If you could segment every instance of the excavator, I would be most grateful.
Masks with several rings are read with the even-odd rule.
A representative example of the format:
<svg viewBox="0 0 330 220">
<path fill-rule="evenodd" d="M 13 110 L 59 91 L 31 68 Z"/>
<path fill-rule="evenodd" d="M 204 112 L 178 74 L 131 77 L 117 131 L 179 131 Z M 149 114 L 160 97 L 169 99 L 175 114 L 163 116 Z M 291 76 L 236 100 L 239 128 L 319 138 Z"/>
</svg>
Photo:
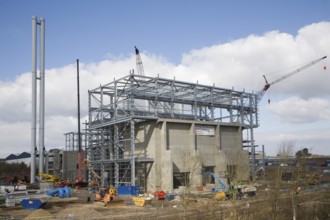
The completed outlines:
<svg viewBox="0 0 330 220">
<path fill-rule="evenodd" d="M 88 168 L 91 173 L 96 180 L 89 181 L 90 188 L 91 187 L 92 187 L 96 189 L 96 193 L 94 202 L 103 204 L 105 207 L 116 198 L 117 192 L 115 188 L 100 187 L 99 181 L 100 183 L 101 179 L 101 176 L 95 171 L 91 165 L 90 165 L 88 160 L 84 160 L 83 162 Z"/>
</svg>

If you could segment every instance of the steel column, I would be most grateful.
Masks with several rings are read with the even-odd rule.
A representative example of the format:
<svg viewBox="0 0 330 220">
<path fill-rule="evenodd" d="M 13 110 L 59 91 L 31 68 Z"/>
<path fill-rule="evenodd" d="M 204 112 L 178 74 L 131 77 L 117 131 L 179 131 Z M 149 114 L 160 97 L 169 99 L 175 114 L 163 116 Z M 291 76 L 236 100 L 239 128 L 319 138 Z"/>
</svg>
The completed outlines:
<svg viewBox="0 0 330 220">
<path fill-rule="evenodd" d="M 44 129 L 45 119 L 45 21 L 42 17 L 40 20 L 40 98 L 39 115 L 40 113 L 39 120 L 39 173 L 44 173 L 44 148 L 45 150 L 44 141 L 44 133 L 45 127 Z"/>
<path fill-rule="evenodd" d="M 37 90 L 36 86 L 37 74 L 37 17 L 33 16 L 32 19 L 32 96 L 31 123 L 31 170 L 30 183 L 33 184 L 35 183 L 36 173 L 36 116 L 37 100 L 36 102 L 37 96 Z"/>
</svg>

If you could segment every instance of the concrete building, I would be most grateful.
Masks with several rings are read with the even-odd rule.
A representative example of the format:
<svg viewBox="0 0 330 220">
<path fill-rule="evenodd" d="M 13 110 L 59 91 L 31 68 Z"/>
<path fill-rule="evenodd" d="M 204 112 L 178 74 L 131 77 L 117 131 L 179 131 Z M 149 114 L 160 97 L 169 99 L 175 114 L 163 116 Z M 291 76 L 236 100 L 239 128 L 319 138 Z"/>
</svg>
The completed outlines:
<svg viewBox="0 0 330 220">
<path fill-rule="evenodd" d="M 46 156 L 46 165 L 45 169 L 47 174 L 53 175 L 58 177 L 62 180 L 69 180 L 72 182 L 76 182 L 78 178 L 77 167 L 77 163 L 78 155 L 77 151 L 71 151 L 56 149 L 51 149 Z"/>
<path fill-rule="evenodd" d="M 249 171 L 248 152 L 242 149 L 242 133 L 241 126 L 234 123 L 227 125 L 223 123 L 207 122 L 203 122 L 191 120 L 165 119 L 160 119 L 153 122 L 136 123 L 135 150 L 135 154 L 147 158 L 153 158 L 153 163 L 151 166 L 146 182 L 136 174 L 136 184 L 145 186 L 147 190 L 153 191 L 163 189 L 170 191 L 181 186 L 188 186 L 195 187 L 199 185 L 205 185 L 209 183 L 214 183 L 210 175 L 211 172 L 224 179 L 225 184 L 229 176 L 242 180 L 247 180 L 250 176 Z"/>
<path fill-rule="evenodd" d="M 72 182 L 76 182 L 80 177 L 78 177 L 78 165 L 79 167 L 78 160 L 78 132 L 69 132 L 64 134 L 65 136 L 65 149 L 53 149 L 48 152 L 46 156 L 46 165 L 45 169 L 47 174 L 50 174 L 59 177 L 63 180 L 69 180 Z M 84 150 L 87 148 L 87 135 L 86 130 L 81 134 L 81 145 Z M 83 172 L 85 173 L 87 167 L 83 166 Z M 87 179 L 82 177 L 85 181 Z"/>
<path fill-rule="evenodd" d="M 89 113 L 87 158 L 92 168 L 102 177 L 101 184 L 117 186 L 126 185 L 138 185 L 150 192 L 161 189 L 171 192 L 180 186 L 194 187 L 215 182 L 210 175 L 212 171 L 226 183 L 228 178 L 243 180 L 249 179 L 251 174 L 249 166 L 249 152 L 243 149 L 243 143 L 249 143 L 254 156 L 254 149 L 253 128 L 258 127 L 257 94 L 209 86 L 156 77 L 139 76 L 132 73 L 124 77 L 89 91 Z M 242 136 L 245 129 L 249 130 L 249 140 Z M 89 179 L 93 180 L 93 175 L 89 174 Z"/>
</svg>

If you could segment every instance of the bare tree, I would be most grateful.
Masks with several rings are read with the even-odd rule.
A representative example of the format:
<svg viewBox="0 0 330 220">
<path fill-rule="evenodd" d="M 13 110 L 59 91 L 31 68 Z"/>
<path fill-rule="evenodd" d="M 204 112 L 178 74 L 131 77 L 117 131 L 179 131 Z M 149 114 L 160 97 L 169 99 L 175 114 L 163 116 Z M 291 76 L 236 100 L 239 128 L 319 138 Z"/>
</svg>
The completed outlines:
<svg viewBox="0 0 330 220">
<path fill-rule="evenodd" d="M 270 215 L 272 220 L 274 220 L 278 219 L 278 216 L 280 212 L 279 203 L 281 186 L 281 182 L 282 170 L 280 166 L 279 166 L 271 173 L 272 181 L 271 179 L 270 189 L 268 194 L 268 198 L 270 203 Z"/>
<path fill-rule="evenodd" d="M 232 213 L 233 219 L 239 220 L 242 219 L 249 219 L 248 215 L 245 208 L 242 207 L 241 195 L 239 194 L 243 193 L 239 191 L 240 186 L 241 182 L 247 179 L 247 176 L 243 175 L 244 174 L 250 173 L 250 167 L 246 164 L 238 164 L 240 165 L 235 165 L 235 169 L 230 171 L 231 170 L 228 170 L 228 174 L 230 179 L 230 183 L 231 185 L 229 191 L 226 193 L 230 195 L 229 196 L 232 207 Z M 242 161 L 246 160 L 245 155 L 241 153 L 237 153 L 237 160 Z"/>
<path fill-rule="evenodd" d="M 296 143 L 296 140 L 292 139 L 283 139 L 278 146 L 277 153 L 278 156 L 281 157 L 289 157 L 294 156 Z"/>
<path fill-rule="evenodd" d="M 192 203 L 189 199 L 192 188 L 197 186 L 197 185 L 201 183 L 199 182 L 201 169 L 202 165 L 201 164 L 201 160 L 200 156 L 195 155 L 188 149 L 183 149 L 180 153 L 181 158 L 180 171 L 183 173 L 184 177 L 184 190 L 182 194 L 182 205 L 184 208 L 184 218 L 182 219 L 185 219 L 188 206 Z"/>
<path fill-rule="evenodd" d="M 200 156 L 195 155 L 191 152 L 188 150 L 182 150 L 181 157 L 181 169 L 184 173 L 185 177 L 185 181 L 184 184 L 186 193 L 190 194 L 191 189 L 199 184 L 199 178 L 201 170 L 202 165 L 201 164 L 201 160 Z"/>
<path fill-rule="evenodd" d="M 270 213 L 271 219 L 275 220 L 280 218 L 280 214 L 282 209 L 280 200 L 281 190 L 287 190 L 284 188 L 290 189 L 294 183 L 294 181 L 289 184 L 284 184 L 284 181 L 290 180 L 292 181 L 295 175 L 293 175 L 295 167 L 289 166 L 289 158 L 294 156 L 295 150 L 296 141 L 292 139 L 283 139 L 278 146 L 277 156 L 282 160 L 272 171 L 273 172 L 268 172 L 270 180 L 268 197 L 270 205 Z M 295 206 L 293 203 L 293 207 Z"/>
</svg>

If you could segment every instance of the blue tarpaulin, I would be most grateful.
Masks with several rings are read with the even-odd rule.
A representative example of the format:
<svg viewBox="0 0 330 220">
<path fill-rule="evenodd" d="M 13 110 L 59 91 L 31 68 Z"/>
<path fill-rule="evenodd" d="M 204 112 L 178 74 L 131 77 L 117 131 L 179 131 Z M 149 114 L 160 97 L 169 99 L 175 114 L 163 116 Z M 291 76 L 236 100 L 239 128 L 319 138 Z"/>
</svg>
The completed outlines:
<svg viewBox="0 0 330 220">
<path fill-rule="evenodd" d="M 46 202 L 42 202 L 41 200 L 37 199 L 24 199 L 21 201 L 21 205 L 26 209 L 37 209 L 41 208 L 45 206 Z"/>
</svg>

